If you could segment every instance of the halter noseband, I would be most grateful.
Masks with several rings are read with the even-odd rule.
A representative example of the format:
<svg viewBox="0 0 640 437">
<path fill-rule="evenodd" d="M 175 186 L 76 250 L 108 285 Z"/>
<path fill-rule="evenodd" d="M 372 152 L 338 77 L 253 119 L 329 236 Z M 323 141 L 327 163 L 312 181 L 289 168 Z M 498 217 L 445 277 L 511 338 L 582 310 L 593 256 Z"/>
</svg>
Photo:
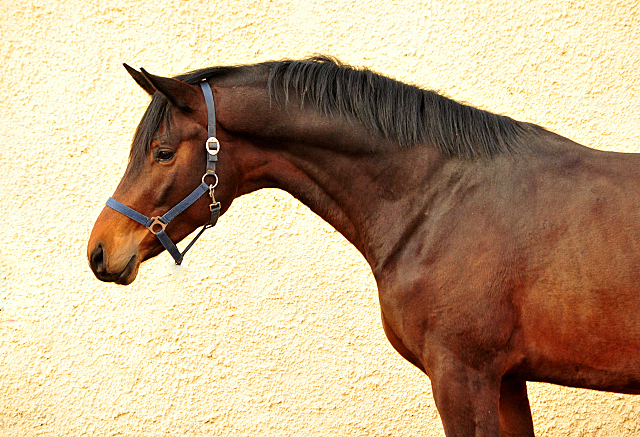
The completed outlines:
<svg viewBox="0 0 640 437">
<path fill-rule="evenodd" d="M 182 263 L 184 256 L 206 229 L 214 226 L 219 218 L 221 211 L 220 203 L 215 201 L 214 190 L 218 183 L 218 178 L 215 172 L 218 153 L 220 149 L 220 144 L 216 137 L 215 106 L 211 89 L 207 81 L 202 81 L 200 85 L 204 94 L 208 115 L 208 138 L 205 145 L 207 160 L 206 171 L 202 178 L 202 182 L 194 191 L 163 215 L 149 218 L 116 200 L 111 197 L 105 202 L 107 206 L 148 228 L 148 230 L 156 236 L 178 265 Z M 200 231 L 181 253 L 177 247 L 171 240 L 165 231 L 166 226 L 177 216 L 202 197 L 205 193 L 209 193 L 212 202 L 210 206 L 210 221 L 202 227 Z M 210 184 L 205 183 L 208 177 L 213 179 Z"/>
</svg>

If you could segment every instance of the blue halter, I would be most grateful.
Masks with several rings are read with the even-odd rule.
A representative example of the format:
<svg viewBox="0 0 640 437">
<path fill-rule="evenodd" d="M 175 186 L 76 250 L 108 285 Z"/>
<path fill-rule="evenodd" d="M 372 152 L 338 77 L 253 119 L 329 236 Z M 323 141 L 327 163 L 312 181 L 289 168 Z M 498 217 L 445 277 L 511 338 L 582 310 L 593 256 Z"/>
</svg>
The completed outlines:
<svg viewBox="0 0 640 437">
<path fill-rule="evenodd" d="M 221 212 L 221 204 L 215 200 L 214 190 L 218 183 L 218 178 L 215 172 L 218 153 L 220 149 L 220 144 L 216 137 L 215 106 L 211 89 L 207 81 L 202 81 L 200 85 L 204 94 L 208 115 L 208 138 L 205 144 L 207 155 L 207 164 L 206 171 L 202 178 L 202 183 L 189 195 L 163 215 L 149 218 L 116 200 L 111 197 L 105 202 L 107 206 L 146 227 L 156 236 L 178 265 L 182 263 L 184 256 L 206 229 L 212 227 L 216 224 Z M 212 202 L 210 206 L 210 222 L 203 226 L 199 232 L 181 253 L 177 247 L 171 240 L 165 231 L 167 225 L 177 216 L 202 197 L 205 193 L 209 193 Z M 207 176 L 214 179 L 210 185 L 205 182 Z"/>
</svg>

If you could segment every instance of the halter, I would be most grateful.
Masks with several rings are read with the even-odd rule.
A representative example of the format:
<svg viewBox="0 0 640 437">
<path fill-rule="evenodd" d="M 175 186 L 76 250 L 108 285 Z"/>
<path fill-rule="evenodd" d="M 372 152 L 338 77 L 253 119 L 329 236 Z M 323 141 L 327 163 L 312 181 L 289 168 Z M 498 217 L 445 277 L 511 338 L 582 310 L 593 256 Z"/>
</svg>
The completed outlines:
<svg viewBox="0 0 640 437">
<path fill-rule="evenodd" d="M 149 218 L 116 200 L 111 197 L 105 202 L 107 206 L 146 227 L 150 232 L 156 236 L 178 265 L 182 263 L 184 256 L 206 229 L 212 227 L 216 224 L 221 212 L 221 204 L 215 200 L 214 190 L 218 183 L 218 178 L 215 172 L 218 153 L 220 149 L 220 144 L 216 137 L 215 106 L 211 89 L 207 81 L 202 81 L 200 85 L 204 94 L 208 115 L 208 138 L 205 145 L 207 160 L 206 171 L 202 178 L 202 182 L 194 191 L 163 215 Z M 177 216 L 202 197 L 205 193 L 209 193 L 212 202 L 210 206 L 210 221 L 202 227 L 200 231 L 181 253 L 174 242 L 173 243 L 165 231 L 167 225 Z M 205 183 L 208 177 L 214 178 L 210 184 Z"/>
</svg>

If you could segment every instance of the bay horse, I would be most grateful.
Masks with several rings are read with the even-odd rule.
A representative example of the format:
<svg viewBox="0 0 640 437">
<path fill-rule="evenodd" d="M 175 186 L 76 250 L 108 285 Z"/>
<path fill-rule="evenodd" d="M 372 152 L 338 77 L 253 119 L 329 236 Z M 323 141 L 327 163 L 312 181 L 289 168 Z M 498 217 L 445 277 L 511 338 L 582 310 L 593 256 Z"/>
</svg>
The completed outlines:
<svg viewBox="0 0 640 437">
<path fill-rule="evenodd" d="M 527 380 L 629 394 L 640 394 L 640 155 L 593 150 L 539 127 L 462 104 L 441 95 L 321 56 L 305 59 L 203 69 L 168 79 L 126 66 L 135 81 L 153 97 L 134 135 L 128 166 L 108 205 L 99 214 L 88 243 L 88 261 L 98 279 L 126 285 L 135 280 L 140 263 L 168 248 L 178 264 L 184 254 L 174 246 L 201 225 L 209 228 L 237 197 L 269 186 L 287 191 L 338 230 L 367 259 L 377 283 L 384 331 L 395 350 L 429 376 L 436 404 L 447 436 L 534 436 L 526 384 Z"/>
</svg>

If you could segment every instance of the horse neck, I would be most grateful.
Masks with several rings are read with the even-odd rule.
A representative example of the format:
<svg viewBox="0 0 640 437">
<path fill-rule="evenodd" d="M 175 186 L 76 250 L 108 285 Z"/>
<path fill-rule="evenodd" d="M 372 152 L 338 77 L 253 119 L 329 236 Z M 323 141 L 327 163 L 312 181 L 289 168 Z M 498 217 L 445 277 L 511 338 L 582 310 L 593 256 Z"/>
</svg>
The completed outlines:
<svg viewBox="0 0 640 437">
<path fill-rule="evenodd" d="M 238 189 L 239 195 L 263 188 L 279 188 L 288 192 L 333 226 L 363 254 L 374 270 L 395 250 L 398 242 L 420 213 L 415 204 L 422 200 L 432 177 L 441 169 L 444 161 L 434 147 L 420 146 L 402 148 L 390 141 L 381 139 L 352 123 L 336 120 L 319 115 L 311 110 L 302 110 L 293 104 L 285 109 L 279 109 L 258 93 L 250 99 L 234 99 L 233 109 L 220 119 L 220 124 L 234 137 L 236 159 L 240 164 L 238 171 L 242 178 Z"/>
</svg>

